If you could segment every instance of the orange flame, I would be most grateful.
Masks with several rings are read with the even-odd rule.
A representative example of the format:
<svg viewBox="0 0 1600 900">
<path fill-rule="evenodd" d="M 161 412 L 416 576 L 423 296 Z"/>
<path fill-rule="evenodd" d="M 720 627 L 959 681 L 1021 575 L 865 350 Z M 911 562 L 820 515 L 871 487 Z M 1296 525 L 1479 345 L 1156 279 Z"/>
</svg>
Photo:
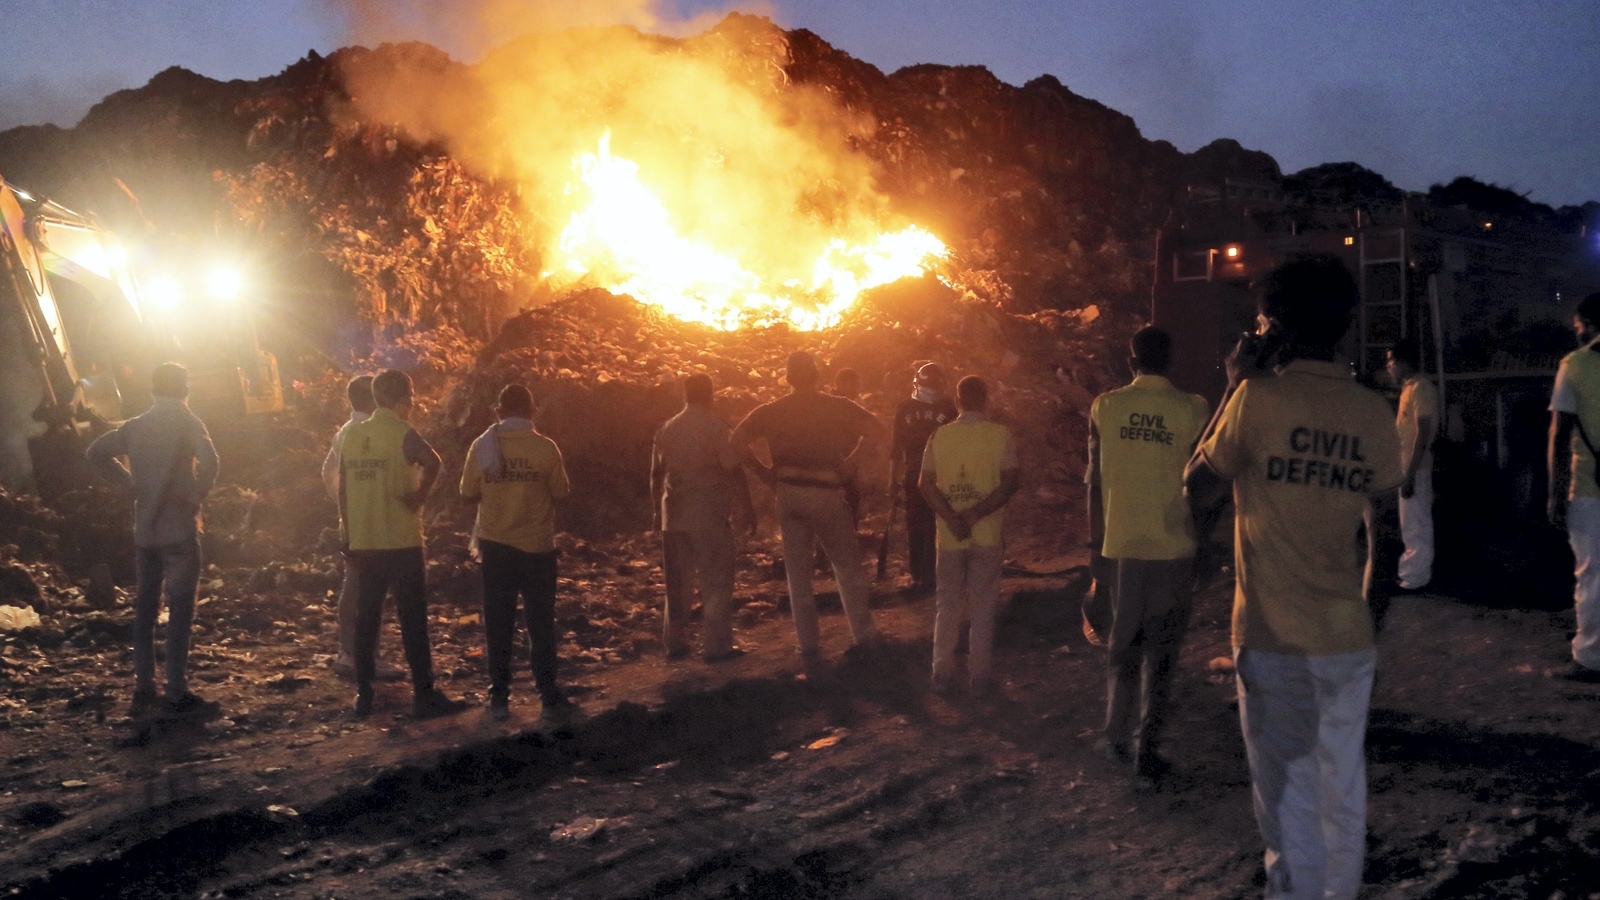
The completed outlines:
<svg viewBox="0 0 1600 900">
<path fill-rule="evenodd" d="M 942 241 L 915 225 L 854 242 L 845 237 L 831 237 L 819 250 L 809 272 L 762 275 L 752 271 L 743 261 L 706 241 L 680 232 L 663 200 L 641 179 L 639 164 L 611 153 L 610 132 L 605 132 L 595 153 L 579 153 L 573 163 L 577 178 L 565 190 L 578 204 L 556 244 L 561 279 L 590 282 L 656 307 L 676 317 L 723 330 L 785 322 L 801 331 L 832 327 L 865 290 L 924 273 L 949 253 Z"/>
</svg>

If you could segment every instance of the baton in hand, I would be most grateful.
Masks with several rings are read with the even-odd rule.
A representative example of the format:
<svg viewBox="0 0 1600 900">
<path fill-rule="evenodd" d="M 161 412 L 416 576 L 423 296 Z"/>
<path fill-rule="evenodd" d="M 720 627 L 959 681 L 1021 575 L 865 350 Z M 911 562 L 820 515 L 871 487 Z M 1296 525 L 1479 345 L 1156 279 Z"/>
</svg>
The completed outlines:
<svg viewBox="0 0 1600 900">
<path fill-rule="evenodd" d="M 889 514 L 879 546 L 877 562 L 876 579 L 882 581 L 886 576 L 890 536 L 900 501 L 900 492 L 902 488 L 897 485 L 891 488 L 891 506 Z"/>
</svg>

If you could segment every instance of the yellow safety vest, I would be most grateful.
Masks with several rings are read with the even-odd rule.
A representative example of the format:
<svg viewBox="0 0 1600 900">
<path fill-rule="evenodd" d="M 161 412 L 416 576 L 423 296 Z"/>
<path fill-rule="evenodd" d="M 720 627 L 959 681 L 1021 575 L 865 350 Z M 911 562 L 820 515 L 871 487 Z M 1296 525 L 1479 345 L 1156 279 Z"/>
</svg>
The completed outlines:
<svg viewBox="0 0 1600 900">
<path fill-rule="evenodd" d="M 1139 374 L 1130 385 L 1100 395 L 1091 406 L 1091 418 L 1099 435 L 1099 467 L 1105 527 L 1102 555 L 1113 559 L 1172 560 L 1193 556 L 1196 550 L 1190 507 L 1184 493 L 1183 472 L 1193 446 L 1207 422 L 1208 406 L 1204 398 L 1181 391 L 1162 375 Z"/>
<path fill-rule="evenodd" d="M 351 550 L 386 550 L 419 547 L 423 545 L 420 513 L 407 508 L 401 499 L 417 487 L 416 475 L 404 455 L 404 443 L 411 426 L 389 409 L 380 407 L 368 420 L 348 425 L 341 445 L 341 508 L 345 536 Z"/>
<path fill-rule="evenodd" d="M 936 485 L 957 512 L 976 505 L 1000 486 L 1005 450 L 1010 439 L 1009 428 L 991 421 L 967 422 L 958 420 L 936 429 L 925 452 L 932 456 Z M 974 525 L 969 540 L 957 539 L 942 518 L 938 522 L 938 546 L 950 549 L 1000 546 L 1002 538 L 1003 510 L 994 512 Z"/>
</svg>

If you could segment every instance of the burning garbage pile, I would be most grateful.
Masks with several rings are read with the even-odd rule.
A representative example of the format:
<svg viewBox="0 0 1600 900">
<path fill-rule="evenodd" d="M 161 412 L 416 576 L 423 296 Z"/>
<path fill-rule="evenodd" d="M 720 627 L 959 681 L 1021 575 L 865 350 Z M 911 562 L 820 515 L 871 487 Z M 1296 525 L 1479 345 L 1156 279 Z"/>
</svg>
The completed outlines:
<svg viewBox="0 0 1600 900">
<path fill-rule="evenodd" d="M 163 101 L 179 109 L 199 94 L 232 114 L 218 147 L 196 153 L 196 169 L 218 172 L 215 202 L 242 231 L 271 246 L 302 285 L 280 302 L 280 329 L 319 335 L 319 352 L 285 353 L 291 408 L 263 429 L 232 435 L 213 425 L 223 457 L 223 482 L 208 502 L 197 671 L 264 707 L 251 665 L 312 671 L 332 654 L 333 598 L 340 577 L 334 510 L 316 473 L 328 438 L 344 415 L 338 387 L 349 374 L 392 366 L 412 372 L 420 393 L 413 421 L 445 457 L 446 471 L 427 512 L 432 625 L 440 673 L 481 673 L 476 576 L 465 551 L 470 510 L 451 502 L 462 456 L 504 383 L 521 382 L 534 392 L 540 427 L 563 447 L 576 495 L 562 510 L 561 656 L 579 668 L 612 664 L 658 648 L 661 577 L 648 511 L 648 454 L 653 431 L 679 408 L 678 381 L 704 371 L 719 385 L 718 412 L 731 421 L 786 390 L 779 367 L 795 348 L 861 374 L 864 406 L 887 418 L 921 359 L 991 379 L 995 413 L 1015 425 L 1032 475 L 1019 505 L 1056 522 L 1077 520 L 1079 462 L 1059 448 L 1082 445 L 1088 400 L 1120 379 L 1118 343 L 1135 326 L 1148 265 L 1133 249 L 1157 213 L 1161 179 L 1138 189 L 1132 211 L 1100 216 L 1089 193 L 1151 178 L 1127 168 L 1165 158 L 1113 114 L 1091 104 L 1062 119 L 1059 83 L 1010 89 L 984 73 L 930 67 L 886 77 L 810 36 L 737 15 L 707 34 L 677 42 L 620 31 L 527 39 L 470 68 L 420 46 L 390 47 L 307 60 L 233 98 L 192 78 L 161 77 L 146 92 L 182 87 Z M 41 601 L 41 624 L 6 638 L 8 676 L 48 686 L 47 697 L 114 694 L 128 620 L 127 512 L 99 486 L 27 514 L 0 541 L 15 543 Z M 745 618 L 777 614 L 783 595 L 781 565 L 768 537 L 742 554 L 737 597 Z M 149 96 L 121 96 L 78 130 L 89 147 Z M 886 498 L 868 490 L 865 529 L 882 529 Z M 1047 93 L 1055 131 L 1024 134 Z M 1035 141 L 1076 142 L 1059 160 L 1040 157 Z M 1072 534 L 1058 530 L 1039 538 L 1064 551 Z M 16 707 L 0 726 L 38 721 Z M 270 728 L 270 715 L 237 728 Z M 137 193 L 138 161 L 126 163 Z M 54 665 L 63 647 L 74 665 Z"/>
</svg>

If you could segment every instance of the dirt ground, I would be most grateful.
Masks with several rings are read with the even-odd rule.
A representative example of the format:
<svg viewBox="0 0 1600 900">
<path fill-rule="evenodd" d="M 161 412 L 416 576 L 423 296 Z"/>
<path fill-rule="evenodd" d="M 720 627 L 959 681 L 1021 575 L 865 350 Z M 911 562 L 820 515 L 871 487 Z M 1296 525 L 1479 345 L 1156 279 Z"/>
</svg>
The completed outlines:
<svg viewBox="0 0 1600 900">
<path fill-rule="evenodd" d="M 223 718 L 200 726 L 140 728 L 124 717 L 131 681 L 126 598 L 110 611 L 55 616 L 71 626 L 5 636 L 0 668 L 0 893 L 16 897 L 705 897 L 822 898 L 1255 896 L 1261 888 L 1259 850 L 1227 658 L 1230 585 L 1201 593 L 1175 688 L 1171 783 L 1143 795 L 1091 752 L 1104 705 L 1103 655 L 1080 635 L 1077 608 L 1088 579 L 1063 534 L 1014 545 L 997 648 L 998 696 L 941 698 L 926 691 L 933 602 L 895 590 L 904 573 L 877 585 L 872 604 L 891 649 L 864 659 L 851 654 L 835 596 L 823 619 L 827 671 L 802 678 L 770 541 L 750 547 L 739 575 L 738 636 L 748 654 L 728 662 L 664 661 L 656 635 L 660 573 L 649 537 L 602 545 L 567 541 L 559 612 L 566 678 L 585 715 L 569 728 L 541 727 L 526 672 L 519 675 L 510 722 L 491 722 L 480 705 L 443 721 L 413 722 L 404 684 L 380 688 L 376 715 L 362 723 L 346 717 L 352 689 L 329 670 L 337 560 L 208 571 L 191 667 L 196 689 L 223 702 Z M 1470 606 L 1447 596 L 1425 595 L 1397 600 L 1385 626 L 1368 743 L 1371 790 L 1366 897 L 1599 897 L 1600 689 L 1543 677 L 1563 660 L 1571 613 Z M 441 687 L 478 701 L 486 686 L 470 580 L 436 577 L 431 628 Z M 389 625 L 383 649 L 398 659 L 398 636 Z M 1051 536 L 1043 519 L 1020 531 Z"/>
</svg>

